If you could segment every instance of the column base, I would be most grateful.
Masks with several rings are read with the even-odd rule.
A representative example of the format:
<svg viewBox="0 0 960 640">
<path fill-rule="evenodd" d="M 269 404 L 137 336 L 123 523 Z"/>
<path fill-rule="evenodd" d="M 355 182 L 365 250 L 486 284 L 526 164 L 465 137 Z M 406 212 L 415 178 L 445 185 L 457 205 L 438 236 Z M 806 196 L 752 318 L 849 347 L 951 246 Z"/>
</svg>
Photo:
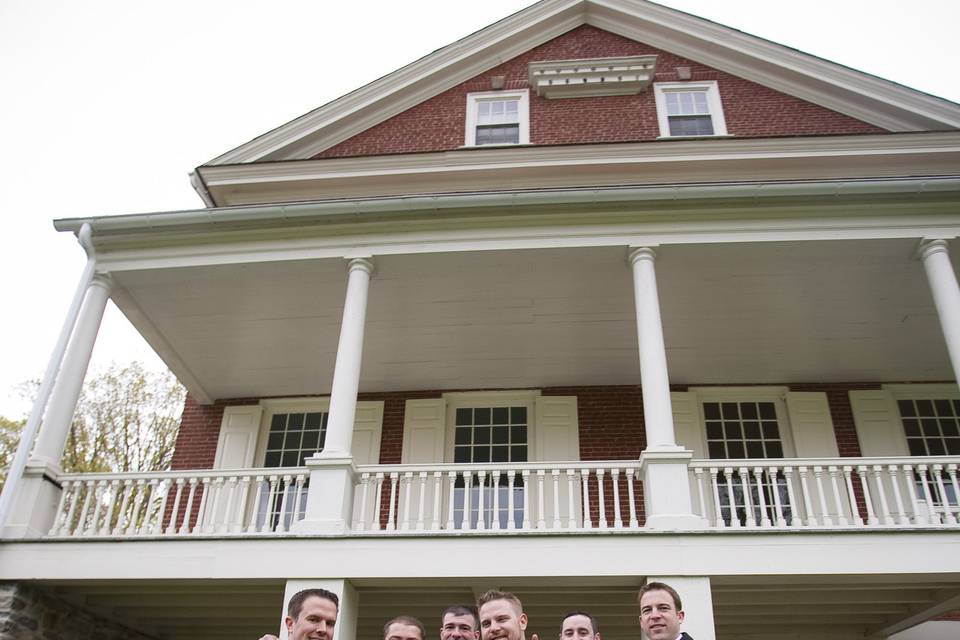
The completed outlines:
<svg viewBox="0 0 960 640">
<path fill-rule="evenodd" d="M 12 538 L 29 538 L 47 536 L 53 525 L 62 489 L 56 479 L 62 472 L 58 465 L 31 460 L 27 464 L 13 500 L 6 524 L 3 528 L 3 537 Z"/>
<path fill-rule="evenodd" d="M 321 455 L 305 460 L 309 471 L 309 489 L 304 519 L 297 522 L 291 527 L 291 531 L 297 534 L 341 534 L 350 531 L 356 470 L 351 456 L 325 457 Z"/>
<path fill-rule="evenodd" d="M 646 450 L 640 456 L 643 471 L 646 518 L 645 529 L 675 531 L 707 529 L 707 522 L 693 512 L 688 467 L 694 452 L 678 447 L 660 447 Z"/>
</svg>

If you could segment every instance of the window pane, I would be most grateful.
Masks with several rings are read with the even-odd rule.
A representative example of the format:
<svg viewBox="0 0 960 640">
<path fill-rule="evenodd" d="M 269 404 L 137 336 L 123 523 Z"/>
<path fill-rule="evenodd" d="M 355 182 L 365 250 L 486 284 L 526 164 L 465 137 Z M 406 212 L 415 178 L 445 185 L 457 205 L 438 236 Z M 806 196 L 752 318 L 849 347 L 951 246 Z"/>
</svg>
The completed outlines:
<svg viewBox="0 0 960 640">
<path fill-rule="evenodd" d="M 459 446 L 455 447 L 454 456 L 454 463 L 467 463 L 471 462 L 471 451 L 469 447 Z"/>
<path fill-rule="evenodd" d="M 271 420 L 271 425 L 270 432 L 284 431 L 286 424 L 286 414 L 275 414 Z"/>
<path fill-rule="evenodd" d="M 318 449 L 320 432 L 318 431 L 306 431 L 303 435 L 302 448 L 306 451 L 314 452 Z"/>
<path fill-rule="evenodd" d="M 936 436 L 940 434 L 936 419 L 922 419 L 921 422 L 921 426 L 924 436 Z"/>
<path fill-rule="evenodd" d="M 288 432 L 294 430 L 302 430 L 304 422 L 304 417 L 305 417 L 303 413 L 292 413 L 288 415 L 287 428 Z"/>
<path fill-rule="evenodd" d="M 491 422 L 491 412 L 490 408 L 475 408 L 474 411 L 474 416 L 473 425 L 489 425 Z"/>
<path fill-rule="evenodd" d="M 467 445 L 471 444 L 472 429 L 468 428 L 455 428 L 455 445 Z"/>
<path fill-rule="evenodd" d="M 508 424 L 509 420 L 509 409 L 506 407 L 497 407 L 492 409 L 492 423 L 495 425 L 503 425 Z"/>
<path fill-rule="evenodd" d="M 767 420 L 777 420 L 776 410 L 773 402 L 762 402 L 758 404 L 761 418 Z"/>
<path fill-rule="evenodd" d="M 717 459 L 726 459 L 727 457 L 725 447 L 723 441 L 710 441 L 708 444 L 709 454 L 710 458 Z"/>
<path fill-rule="evenodd" d="M 916 406 L 917 410 L 921 416 L 933 416 L 933 402 L 930 400 L 916 400 Z"/>
<path fill-rule="evenodd" d="M 726 422 L 724 426 L 725 435 L 727 439 L 742 439 L 742 429 L 740 424 L 735 422 Z"/>
<path fill-rule="evenodd" d="M 721 415 L 720 414 L 719 403 L 712 402 L 708 402 L 703 404 L 704 410 L 704 415 L 707 420 L 715 420 L 720 419 Z"/>
<path fill-rule="evenodd" d="M 756 419 L 758 415 L 756 404 L 751 402 L 741 403 L 741 414 L 744 419 Z"/>
<path fill-rule="evenodd" d="M 960 438 L 946 438 L 945 443 L 948 456 L 949 455 L 960 455 Z"/>
<path fill-rule="evenodd" d="M 322 423 L 322 418 L 323 414 L 319 412 L 311 412 L 306 415 L 304 426 L 304 430 L 320 430 Z"/>
<path fill-rule="evenodd" d="M 907 438 L 908 446 L 911 456 L 923 456 L 927 455 L 926 447 L 924 445 L 924 441 L 919 438 Z"/>
<path fill-rule="evenodd" d="M 268 450 L 278 450 L 282 448 L 284 439 L 284 435 L 281 431 L 281 433 L 270 433 L 268 440 L 267 447 Z"/>
<path fill-rule="evenodd" d="M 926 442 L 929 452 L 929 454 L 934 456 L 941 455 L 946 455 L 946 450 L 944 440 L 939 438 L 934 439 L 928 439 Z"/>
<path fill-rule="evenodd" d="M 525 424 L 527 423 L 527 412 L 526 407 L 511 407 L 510 410 L 511 418 L 511 422 L 514 424 L 522 423 Z"/>
<path fill-rule="evenodd" d="M 727 450 L 730 458 L 745 458 L 745 451 L 743 442 L 739 441 L 728 441 L 727 446 Z"/>
<path fill-rule="evenodd" d="M 939 400 L 934 400 L 934 405 L 936 412 L 937 416 L 949 416 L 953 415 L 951 404 L 949 400 L 943 399 L 944 400 L 937 399 Z"/>
<path fill-rule="evenodd" d="M 477 145 L 492 144 L 515 144 L 519 143 L 519 124 L 506 124 L 504 125 L 485 125 L 477 127 L 476 132 L 475 141 Z"/>
<path fill-rule="evenodd" d="M 491 434 L 490 427 L 483 426 L 481 427 L 475 427 L 473 432 L 474 434 L 473 442 L 475 445 L 480 444 L 489 444 L 490 442 Z"/>
<path fill-rule="evenodd" d="M 509 462 L 509 448 L 506 446 L 493 446 L 492 449 L 492 462 Z"/>
<path fill-rule="evenodd" d="M 722 412 L 724 420 L 735 420 L 739 418 L 739 412 L 738 407 L 736 403 L 722 403 Z"/>
<path fill-rule="evenodd" d="M 496 426 L 492 428 L 492 444 L 509 444 L 509 427 L 505 426 Z"/>
<path fill-rule="evenodd" d="M 490 447 L 474 447 L 473 452 L 473 462 L 478 463 L 485 463 L 490 462 Z"/>
<path fill-rule="evenodd" d="M 746 438 L 751 439 L 761 439 L 761 434 L 760 423 L 755 421 L 747 421 L 743 423 L 744 429 L 744 434 Z"/>
<path fill-rule="evenodd" d="M 455 424 L 459 426 L 460 425 L 468 425 L 472 424 L 472 410 L 468 408 L 458 408 L 456 411 L 456 419 Z"/>
<path fill-rule="evenodd" d="M 783 458 L 783 451 L 781 442 L 777 441 L 767 441 L 766 444 L 766 450 L 767 458 Z"/>
<path fill-rule="evenodd" d="M 280 466 L 281 452 L 277 451 L 272 452 L 268 452 L 265 457 L 265 467 L 276 467 Z"/>
<path fill-rule="evenodd" d="M 721 423 L 717 421 L 711 421 L 706 423 L 707 438 L 711 440 L 719 440 L 723 438 L 723 431 Z"/>
<path fill-rule="evenodd" d="M 281 458 L 281 466 L 286 467 L 299 466 L 300 454 L 299 450 L 290 450 L 288 451 L 284 451 Z"/>
<path fill-rule="evenodd" d="M 511 442 L 515 444 L 527 442 L 527 426 L 523 424 L 518 425 L 514 424 L 511 428 Z"/>
<path fill-rule="evenodd" d="M 764 450 L 763 443 L 759 441 L 748 441 L 746 443 L 747 457 L 752 458 L 764 458 L 765 454 Z"/>
<path fill-rule="evenodd" d="M 898 406 L 901 416 L 905 417 L 909 417 L 916 416 L 916 414 L 913 402 L 909 400 L 898 400 Z"/>
<path fill-rule="evenodd" d="M 903 422 L 905 432 L 908 437 L 917 437 L 921 435 L 918 421 L 914 419 L 904 419 Z"/>
</svg>

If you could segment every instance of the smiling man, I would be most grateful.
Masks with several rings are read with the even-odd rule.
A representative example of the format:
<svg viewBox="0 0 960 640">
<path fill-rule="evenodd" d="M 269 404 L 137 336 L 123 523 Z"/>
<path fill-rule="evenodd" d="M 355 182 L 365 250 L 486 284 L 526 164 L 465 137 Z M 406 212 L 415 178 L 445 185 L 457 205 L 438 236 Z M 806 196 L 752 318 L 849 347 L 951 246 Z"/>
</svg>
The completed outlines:
<svg viewBox="0 0 960 640">
<path fill-rule="evenodd" d="M 649 640 L 693 640 L 689 635 L 680 631 L 680 627 L 684 619 L 681 600 L 677 592 L 667 584 L 659 582 L 650 582 L 640 589 L 638 596 L 640 611 L 639 618 L 642 630 Z"/>
<path fill-rule="evenodd" d="M 443 613 L 440 634 L 440 640 L 479 640 L 480 636 L 478 615 L 475 609 L 462 605 L 455 605 L 447 608 Z"/>
<path fill-rule="evenodd" d="M 478 602 L 478 606 L 480 622 L 481 640 L 526 640 L 525 631 L 529 620 L 523 610 L 521 601 L 512 593 L 491 590 L 482 595 Z"/>
<path fill-rule="evenodd" d="M 575 611 L 566 614 L 562 620 L 559 640 L 601 640 L 598 624 L 595 618 L 589 613 L 582 611 Z"/>
<path fill-rule="evenodd" d="M 297 593 L 290 599 L 285 623 L 289 640 L 332 640 L 338 613 L 339 599 L 336 594 L 327 590 L 318 588 L 303 590 Z M 274 635 L 263 635 L 260 640 L 280 640 Z"/>
<path fill-rule="evenodd" d="M 384 640 L 426 640 L 425 635 L 425 628 L 419 619 L 409 616 L 404 615 L 393 618 L 384 625 Z"/>
</svg>

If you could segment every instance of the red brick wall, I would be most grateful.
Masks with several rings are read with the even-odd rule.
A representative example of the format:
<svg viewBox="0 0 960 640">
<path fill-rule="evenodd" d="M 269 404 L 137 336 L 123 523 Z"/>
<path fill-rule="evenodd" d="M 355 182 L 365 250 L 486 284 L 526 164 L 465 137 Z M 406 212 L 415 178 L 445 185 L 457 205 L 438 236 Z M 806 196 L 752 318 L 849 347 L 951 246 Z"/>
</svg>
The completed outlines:
<svg viewBox="0 0 960 640">
<path fill-rule="evenodd" d="M 457 149 L 463 145 L 467 93 L 490 90 L 490 77 L 505 76 L 507 89 L 528 88 L 528 63 L 533 61 L 656 54 L 658 58 L 655 82 L 676 81 L 676 66 L 691 67 L 693 81 L 718 80 L 728 133 L 740 137 L 751 137 L 881 133 L 882 129 L 707 66 L 585 24 L 452 88 L 317 155 L 321 158 L 423 152 Z M 653 89 L 649 88 L 637 95 L 546 100 L 532 94 L 530 98 L 530 137 L 533 144 L 546 145 L 655 140 L 659 135 Z"/>
</svg>

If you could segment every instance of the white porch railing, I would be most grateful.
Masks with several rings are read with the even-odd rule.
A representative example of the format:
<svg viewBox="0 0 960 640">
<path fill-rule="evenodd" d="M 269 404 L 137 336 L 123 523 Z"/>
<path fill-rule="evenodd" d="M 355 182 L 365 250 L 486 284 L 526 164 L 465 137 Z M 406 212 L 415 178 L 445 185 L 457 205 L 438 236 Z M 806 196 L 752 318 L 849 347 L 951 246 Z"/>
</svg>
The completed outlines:
<svg viewBox="0 0 960 640">
<path fill-rule="evenodd" d="M 358 531 L 389 532 L 414 531 L 456 533 L 471 531 L 574 531 L 616 529 L 639 529 L 639 461 L 578 463 L 446 464 L 381 466 L 360 467 L 355 491 L 353 529 Z"/>
<path fill-rule="evenodd" d="M 54 522 L 48 535 L 58 537 L 93 537 L 182 536 L 266 533 L 286 533 L 294 522 L 303 518 L 308 473 L 305 468 L 244 470 L 209 470 L 174 472 L 74 474 L 60 476 L 62 491 Z"/>
<path fill-rule="evenodd" d="M 858 458 L 746 460 L 694 460 L 690 466 L 695 509 L 715 529 L 876 528 L 957 525 L 960 514 L 957 458 L 931 457 L 927 458 Z"/>
</svg>

